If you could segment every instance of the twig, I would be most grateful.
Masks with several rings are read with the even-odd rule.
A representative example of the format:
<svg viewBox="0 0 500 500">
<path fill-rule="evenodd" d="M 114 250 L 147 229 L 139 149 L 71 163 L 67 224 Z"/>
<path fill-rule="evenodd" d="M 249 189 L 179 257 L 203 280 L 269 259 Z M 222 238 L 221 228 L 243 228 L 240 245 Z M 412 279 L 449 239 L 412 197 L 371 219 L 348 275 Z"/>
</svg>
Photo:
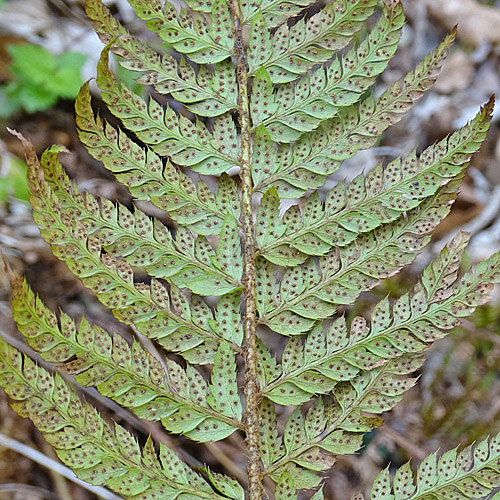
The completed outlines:
<svg viewBox="0 0 500 500">
<path fill-rule="evenodd" d="M 93 486 L 77 478 L 72 470 L 50 458 L 36 450 L 18 441 L 0 433 L 0 446 L 10 449 L 57 473 L 102 498 L 108 500 L 122 500 L 122 497 L 119 496 L 100 486 Z"/>
</svg>

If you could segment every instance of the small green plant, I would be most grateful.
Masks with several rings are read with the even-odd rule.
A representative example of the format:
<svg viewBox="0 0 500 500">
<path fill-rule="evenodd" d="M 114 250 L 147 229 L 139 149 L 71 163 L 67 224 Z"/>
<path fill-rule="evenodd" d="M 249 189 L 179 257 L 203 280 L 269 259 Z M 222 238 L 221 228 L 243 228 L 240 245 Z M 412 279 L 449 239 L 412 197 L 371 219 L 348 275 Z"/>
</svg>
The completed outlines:
<svg viewBox="0 0 500 500">
<path fill-rule="evenodd" d="M 52 106 L 61 98 L 71 99 L 75 98 L 82 83 L 81 70 L 86 58 L 82 53 L 68 51 L 56 56 L 44 48 L 33 43 L 9 45 L 8 50 L 13 62 L 8 66 L 13 80 L 0 88 L 0 116 L 6 117 L 21 110 L 31 113 L 47 109 Z"/>
<path fill-rule="evenodd" d="M 312 1 L 186 0 L 188 10 L 154 0 L 128 0 L 147 27 L 165 42 L 162 55 L 129 34 L 99 0 L 87 0 L 87 13 L 105 45 L 98 68 L 97 82 L 108 110 L 122 122 L 120 129 L 93 112 L 88 83 L 82 87 L 75 105 L 81 142 L 139 200 L 148 201 L 167 212 L 175 228 L 141 212 L 78 191 L 58 161 L 59 145 L 48 149 L 39 161 L 30 142 L 18 134 L 26 148 L 29 184 L 35 219 L 52 250 L 135 335 L 132 342 L 88 322 L 49 310 L 20 277 L 11 272 L 14 320 L 32 348 L 58 369 L 51 374 L 5 342 L 0 342 L 0 383 L 12 398 L 14 410 L 34 421 L 62 459 L 85 481 L 106 486 L 129 499 L 294 499 L 305 489 L 313 500 L 323 499 L 321 472 L 331 469 L 337 456 L 358 452 L 364 435 L 383 423 L 378 415 L 393 408 L 417 380 L 407 377 L 421 367 L 426 349 L 487 300 L 493 283 L 500 282 L 499 253 L 459 276 L 458 269 L 469 236 L 460 232 L 424 272 L 418 285 L 395 300 L 385 297 L 372 310 L 347 322 L 339 307 L 354 305 L 359 296 L 409 264 L 428 242 L 432 231 L 449 212 L 468 164 L 487 136 L 494 100 L 489 101 L 467 125 L 423 151 L 378 166 L 347 184 L 341 182 L 321 198 L 318 191 L 327 178 L 360 149 L 371 147 L 433 83 L 455 35 L 451 33 L 416 68 L 377 98 L 370 88 L 396 51 L 405 19 L 400 1 L 388 0 L 379 12 L 377 0 L 335 0 L 309 16 L 306 9 Z M 500 483 L 500 439 L 500 435 L 467 448 L 425 458 L 415 477 L 407 463 L 391 479 L 388 468 L 379 474 L 372 489 L 372 499 L 470 499 L 488 496 Z M 167 431 L 197 442 L 220 441 L 235 433 L 245 436 L 248 478 L 245 486 L 222 472 L 187 465 L 167 445 L 149 440 L 142 446 L 123 426 L 104 420 L 92 406 L 79 398 L 61 372 L 85 386 L 92 386 L 141 418 L 162 424 Z M 192 112 L 193 120 L 118 83 L 107 62 L 111 51 L 122 57 L 121 65 L 140 74 L 138 81 Z M 376 19 L 361 42 L 348 46 L 373 15 Z M 299 197 L 304 201 L 280 214 L 280 200 Z M 283 347 L 271 350 L 269 337 L 281 336 Z M 218 177 L 217 188 L 209 189 L 207 175 Z M 156 346 L 153 353 L 145 347 L 144 338 Z M 291 407 L 289 412 L 275 411 L 278 405 Z M 238 166 L 238 177 L 226 173 Z M 289 415 L 281 424 L 277 414 Z"/>
</svg>

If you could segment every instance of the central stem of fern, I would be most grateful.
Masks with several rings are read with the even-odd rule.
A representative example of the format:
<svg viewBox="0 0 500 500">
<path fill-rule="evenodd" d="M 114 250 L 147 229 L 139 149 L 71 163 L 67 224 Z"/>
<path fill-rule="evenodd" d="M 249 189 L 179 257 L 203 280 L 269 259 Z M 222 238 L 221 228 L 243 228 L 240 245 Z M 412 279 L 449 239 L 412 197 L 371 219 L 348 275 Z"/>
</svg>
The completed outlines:
<svg viewBox="0 0 500 500">
<path fill-rule="evenodd" d="M 245 304 L 245 342 L 244 347 L 245 369 L 245 426 L 248 460 L 249 500 L 261 500 L 263 492 L 262 481 L 263 468 L 258 445 L 259 431 L 259 408 L 261 395 L 257 375 L 257 368 L 258 364 L 256 342 L 257 315 L 255 266 L 256 250 L 252 200 L 253 187 L 251 173 L 251 128 L 249 108 L 247 61 L 242 39 L 241 22 L 242 17 L 239 0 L 232 0 L 230 5 L 233 27 L 233 35 L 235 39 L 235 51 L 237 58 L 237 71 L 239 122 L 241 129 L 240 170 L 242 198 L 242 208 L 241 223 L 244 235 L 244 282 Z"/>
</svg>

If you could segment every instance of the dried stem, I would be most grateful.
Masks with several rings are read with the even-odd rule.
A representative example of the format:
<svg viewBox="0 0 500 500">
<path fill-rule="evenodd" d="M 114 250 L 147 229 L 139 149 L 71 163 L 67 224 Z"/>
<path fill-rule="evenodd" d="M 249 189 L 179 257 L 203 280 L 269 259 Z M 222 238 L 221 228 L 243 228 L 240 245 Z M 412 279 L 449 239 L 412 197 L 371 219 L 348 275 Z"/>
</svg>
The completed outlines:
<svg viewBox="0 0 500 500">
<path fill-rule="evenodd" d="M 240 173 L 242 192 L 242 210 L 241 223 L 244 235 L 244 282 L 245 304 L 245 342 L 244 347 L 245 369 L 245 389 L 246 403 L 244 416 L 248 459 L 249 493 L 250 500 L 261 500 L 263 494 L 262 479 L 263 468 L 258 446 L 259 426 L 259 408 L 261 396 L 257 375 L 257 360 L 256 337 L 257 317 L 255 268 L 256 248 L 253 213 L 252 198 L 251 157 L 251 131 L 247 75 L 247 62 L 242 40 L 241 23 L 242 16 L 238 0 L 232 0 L 230 6 L 233 24 L 233 35 L 235 39 L 235 51 L 237 58 L 237 77 L 239 100 L 239 123 L 241 128 Z"/>
</svg>

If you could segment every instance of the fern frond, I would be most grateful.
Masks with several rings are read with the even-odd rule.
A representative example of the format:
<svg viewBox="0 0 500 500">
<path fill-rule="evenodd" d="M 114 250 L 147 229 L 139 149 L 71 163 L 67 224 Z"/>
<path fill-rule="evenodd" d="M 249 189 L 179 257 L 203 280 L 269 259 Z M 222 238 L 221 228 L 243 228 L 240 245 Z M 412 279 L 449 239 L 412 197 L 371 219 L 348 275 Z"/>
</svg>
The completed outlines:
<svg viewBox="0 0 500 500">
<path fill-rule="evenodd" d="M 219 182 L 216 196 L 214 196 L 206 184 L 200 180 L 197 187 L 184 173 L 169 162 L 164 165 L 160 156 L 149 148 L 143 149 L 135 143 L 124 133 L 113 127 L 98 116 L 94 117 L 87 83 L 82 87 L 76 102 L 77 124 L 79 128 L 79 137 L 91 155 L 102 162 L 107 169 L 115 174 L 117 179 L 128 187 L 133 197 L 142 200 L 149 200 L 158 207 L 167 211 L 172 219 L 199 234 L 218 234 L 224 219 L 228 213 L 238 219 L 240 211 L 240 204 L 236 184 L 230 176 L 223 175 Z M 178 133 L 175 140 L 166 141 L 161 147 L 169 151 L 168 155 L 179 165 L 198 159 L 203 162 L 216 161 L 209 153 L 196 154 L 194 148 L 183 146 L 184 137 L 189 145 L 188 136 L 196 134 L 191 121 L 181 118 L 185 135 L 181 135 L 178 118 L 167 109 L 167 120 Z M 186 155 L 192 160 L 179 160 Z M 220 157 L 218 150 L 214 146 L 213 151 Z"/>
<path fill-rule="evenodd" d="M 279 484 L 282 479 L 283 474 L 288 474 L 293 482 L 296 489 L 315 488 L 319 483 L 319 479 L 313 472 L 328 470 L 335 462 L 335 455 L 355 454 L 362 445 L 362 434 L 341 431 L 329 432 L 330 416 L 322 398 L 318 398 L 308 411 L 303 415 L 299 407 L 288 418 L 283 434 L 278 441 L 283 443 L 280 449 L 281 453 L 273 463 L 265 466 L 264 474 L 270 477 Z"/>
<path fill-rule="evenodd" d="M 281 25 L 271 38 L 263 16 L 255 16 L 250 27 L 250 35 L 248 55 L 250 75 L 261 65 L 266 68 L 273 83 L 286 83 L 292 81 L 312 68 L 315 64 L 329 60 L 335 53 L 347 45 L 351 40 L 354 34 L 362 28 L 367 18 L 372 15 L 377 4 L 376 0 L 339 0 L 334 3 L 328 4 L 318 13 L 307 19 L 303 18 L 289 28 L 287 24 Z"/>
<path fill-rule="evenodd" d="M 210 396 L 206 399 L 212 408 L 222 415 L 240 422 L 242 415 L 242 408 L 241 401 L 239 396 L 236 378 L 237 370 L 235 356 L 229 343 L 222 341 L 214 361 L 214 366 L 212 372 L 210 388 Z"/>
<path fill-rule="evenodd" d="M 95 485 L 105 485 L 114 491 L 135 500 L 157 497 L 175 499 L 186 494 L 191 498 L 202 499 L 222 499 L 201 477 L 180 461 L 176 454 L 161 442 L 159 459 L 150 438 L 142 450 L 132 435 L 118 424 L 111 424 L 102 419 L 94 408 L 80 399 L 59 374 L 52 375 L 10 346 L 0 337 L 0 383 L 9 396 L 16 401 L 12 406 L 21 416 L 30 418 L 41 431 L 64 463 L 72 468 L 80 479 Z"/>
<path fill-rule="evenodd" d="M 407 293 L 395 302 L 391 311 L 387 298 L 374 307 L 370 326 L 361 318 L 354 319 L 348 336 L 343 319 L 336 320 L 325 335 L 321 327 L 311 333 L 302 347 L 300 338 L 291 338 L 283 354 L 283 383 L 291 371 L 303 374 L 312 366 L 323 366 L 317 371 L 326 379 L 332 377 L 333 382 L 325 392 L 333 391 L 335 400 L 327 418 L 323 405 L 326 400 L 318 399 L 305 418 L 311 423 L 309 434 L 304 431 L 304 417 L 299 410 L 291 414 L 299 428 L 288 433 L 289 439 L 295 436 L 294 444 L 285 448 L 286 453 L 275 454 L 275 463 L 266 467 L 265 474 L 277 476 L 290 461 L 310 469 L 313 464 L 299 463 L 298 458 L 310 454 L 313 449 L 318 447 L 335 454 L 344 454 L 346 434 L 355 433 L 350 439 L 360 444 L 361 434 L 380 422 L 366 417 L 363 413 L 381 413 L 390 410 L 414 384 L 416 380 L 403 377 L 419 368 L 423 360 L 419 355 L 433 342 L 445 335 L 444 331 L 453 328 L 461 317 L 471 314 L 474 309 L 486 301 L 494 283 L 500 282 L 500 252 L 456 280 L 458 257 L 464 249 L 467 237 L 461 233 L 442 253 L 440 257 L 423 274 L 434 274 L 439 267 L 448 278 L 441 290 L 418 284 L 410 297 Z M 314 370 L 301 380 L 290 378 L 272 396 L 264 389 L 266 396 L 280 404 L 298 404 L 304 399 L 300 395 L 309 391 L 309 398 L 318 390 L 312 390 L 315 381 Z M 326 360 L 330 347 L 342 354 L 331 363 Z M 354 371 L 350 373 L 345 367 L 349 364 Z M 332 447 L 323 445 L 331 441 Z"/>
<path fill-rule="evenodd" d="M 253 2 L 245 2 L 241 5 L 243 17 L 243 23 L 250 24 L 258 17 L 262 15 L 268 28 L 275 28 L 282 24 L 287 20 L 300 14 L 303 9 L 314 3 L 312 0 L 300 0 L 296 1 L 286 0 L 263 0 L 259 3 Z M 213 3 L 211 0 L 186 0 L 186 4 L 191 8 L 197 11 L 208 13 L 211 11 Z M 337 0 L 335 4 L 338 15 L 344 14 L 344 9 L 350 9 L 350 6 L 345 7 L 345 0 Z M 331 30 L 328 30 L 322 37 L 328 37 Z M 342 29 L 350 30 L 350 26 L 343 26 Z M 366 3 L 372 0 L 362 0 Z M 312 34 L 317 36 L 317 33 Z"/>
<path fill-rule="evenodd" d="M 127 0 L 150 31 L 159 35 L 155 50 L 129 34 L 101 0 L 86 0 L 86 10 L 105 47 L 99 60 L 97 82 L 113 121 L 94 113 L 88 83 L 81 88 L 76 105 L 78 132 L 84 145 L 131 193 L 133 209 L 79 191 L 59 163 L 60 145 L 48 149 L 39 161 L 31 143 L 15 132 L 25 146 L 34 218 L 52 251 L 129 330 L 132 340 L 47 308 L 20 277 L 12 274 L 14 317 L 28 344 L 55 368 L 163 429 L 198 442 L 219 441 L 231 435 L 246 444 L 248 496 L 239 482 L 203 466 L 190 468 L 163 444 L 158 457 L 150 437 L 143 449 L 121 426 L 109 424 L 74 394 L 60 375 L 53 376 L 0 340 L 0 383 L 15 400 L 14 409 L 33 419 L 59 454 L 83 479 L 109 487 L 132 500 L 262 499 L 268 479 L 276 484 L 275 500 L 299 499 L 303 489 L 315 489 L 311 500 L 324 500 L 320 479 L 341 454 L 358 453 L 364 434 L 383 423 L 377 415 L 391 409 L 416 382 L 410 375 L 422 365 L 427 348 L 487 300 L 494 283 L 500 283 L 500 252 L 459 276 L 459 264 L 469 237 L 461 232 L 424 271 L 418 285 L 397 299 L 384 298 L 364 315 L 348 321 L 337 312 L 414 260 L 455 200 L 468 163 L 486 137 L 492 114 L 493 98 L 469 124 L 417 155 L 416 151 L 337 186 L 322 197 L 317 188 L 359 149 L 371 147 L 433 83 L 455 36 L 455 30 L 413 70 L 376 99 L 373 84 L 394 55 L 405 22 L 401 0 L 334 0 L 313 6 L 312 0 L 185 0 L 186 8 L 168 0 Z M 375 487 L 376 498 L 472 498 L 500 483 L 498 437 L 457 459 L 452 451 L 438 462 L 433 454 L 419 471 L 416 487 L 407 465 L 401 469 L 392 486 L 384 471 Z M 154 93 L 145 99 L 118 81 L 109 65 L 110 51 Z M 299 204 L 282 210 L 283 198 L 302 198 Z M 230 472 L 234 466 L 223 455 L 219 463 Z M 158 217 L 147 215 L 148 202 L 154 204 Z M 367 22 L 380 4 L 380 17 Z M 163 349 L 148 351 L 141 341 Z"/>
<path fill-rule="evenodd" d="M 84 317 L 78 329 L 72 319 L 62 312 L 59 319 L 33 293 L 29 286 L 18 275 L 11 276 L 14 317 L 19 329 L 30 345 L 43 359 L 57 364 L 60 371 L 74 375 L 76 382 L 86 386 L 95 386 L 103 396 L 109 397 L 126 408 L 131 408 L 138 417 L 148 420 L 157 421 L 161 420 L 167 430 L 171 430 L 169 424 L 180 414 L 184 415 L 183 423 L 188 430 L 184 435 L 198 441 L 223 439 L 240 427 L 241 414 L 235 418 L 236 411 L 231 417 L 218 410 L 208 397 L 208 386 L 192 366 L 187 368 L 187 375 L 182 376 L 182 369 L 173 361 L 167 360 L 165 369 L 135 340 L 131 346 L 117 334 L 111 336 L 101 328 L 90 325 Z M 210 435 L 199 430 L 203 426 L 210 425 Z M 188 386 L 186 379 L 188 375 L 198 383 Z M 184 432 L 177 424 L 175 431 Z M 178 389 L 182 380 L 183 390 Z M 191 418 L 184 417 L 191 412 Z"/>
<path fill-rule="evenodd" d="M 349 245 L 334 250 L 319 260 L 319 271 L 314 260 L 309 258 L 305 266 L 293 268 L 287 271 L 279 284 L 274 283 L 273 265 L 258 261 L 258 268 L 263 285 L 268 288 L 260 294 L 260 321 L 279 333 L 287 335 L 301 334 L 311 328 L 315 320 L 329 317 L 336 309 L 336 305 L 352 303 L 363 291 L 368 291 L 402 267 L 412 262 L 416 255 L 429 242 L 429 234 L 449 212 L 459 185 L 459 180 L 452 182 L 424 201 L 420 207 L 408 212 L 393 223 L 385 225 L 373 232 L 361 236 Z M 298 318 L 309 318 L 309 322 L 303 325 L 307 327 L 301 331 L 297 322 Z M 293 261 L 294 255 L 288 255 L 289 261 Z M 280 288 L 284 288 L 283 295 Z"/>
<path fill-rule="evenodd" d="M 101 245 L 97 238 L 87 234 L 84 226 L 61 209 L 59 201 L 45 181 L 39 162 L 30 143 L 20 136 L 26 147 L 31 197 L 35 219 L 41 227 L 42 235 L 50 245 L 54 255 L 65 262 L 73 273 L 80 279 L 84 285 L 94 291 L 101 302 L 110 308 L 118 319 L 128 324 L 133 324 L 146 337 L 159 339 L 159 343 L 187 349 L 182 353 L 187 359 L 211 362 L 217 348 L 219 338 L 208 325 L 210 312 L 204 303 L 196 300 L 190 306 L 185 296 L 173 285 L 169 295 L 166 288 L 158 281 L 153 280 L 150 285 L 133 283 L 133 270 L 127 263 L 117 260 L 110 254 L 101 254 Z M 191 339 L 190 343 L 181 346 L 177 338 L 187 336 Z M 98 212 L 98 207 L 94 205 L 94 210 Z M 198 347 L 206 343 L 206 348 Z"/>
<path fill-rule="evenodd" d="M 238 164 L 237 154 L 238 144 L 236 130 L 232 118 L 228 115 L 222 116 L 215 120 L 213 128 L 214 134 L 210 133 L 200 121 L 195 125 L 186 118 L 176 116 L 174 112 L 168 108 L 164 110 L 162 106 L 150 97 L 148 104 L 139 96 L 133 93 L 123 85 L 119 86 L 114 75 L 108 65 L 108 49 L 102 52 L 98 68 L 97 82 L 102 90 L 102 98 L 112 113 L 121 120 L 125 127 L 136 134 L 138 138 L 153 149 L 158 154 L 169 157 L 179 165 L 188 166 L 201 173 L 216 174 L 223 172 Z"/>
<path fill-rule="evenodd" d="M 395 303 L 392 315 L 388 298 L 376 305 L 372 312 L 371 325 L 362 317 L 354 318 L 348 331 L 344 317 L 335 320 L 325 333 L 320 322 L 306 338 L 303 345 L 301 337 L 291 337 L 283 353 L 282 376 L 263 387 L 263 394 L 276 403 L 289 404 L 291 399 L 305 401 L 315 394 L 325 394 L 331 391 L 337 382 L 354 378 L 361 371 L 368 371 L 393 358 L 423 352 L 430 343 L 443 336 L 439 329 L 452 329 L 462 315 L 462 303 L 467 296 L 467 304 L 472 310 L 487 299 L 489 289 L 484 287 L 480 277 L 469 276 L 465 285 L 455 291 L 456 274 L 461 254 L 468 240 L 466 235 L 460 234 L 424 274 L 422 285 L 418 285 L 410 296 L 405 295 Z M 487 274 L 488 282 L 497 282 L 500 275 L 496 270 Z M 430 282 L 438 284 L 433 280 L 439 280 L 439 287 L 429 286 Z M 439 267 L 446 279 L 436 275 Z M 498 261 L 497 254 L 490 263 Z M 293 389 L 298 387 L 300 396 Z M 427 280 L 430 274 L 433 281 Z"/>
<path fill-rule="evenodd" d="M 365 414 L 374 412 L 379 413 L 391 410 L 396 404 L 400 402 L 405 393 L 415 385 L 416 379 L 407 377 L 420 369 L 425 359 L 423 355 L 410 355 L 392 359 L 383 365 L 372 370 L 362 372 L 349 382 L 342 382 L 337 385 L 332 396 L 324 396 L 325 401 L 329 404 L 329 417 L 327 432 L 333 432 L 340 430 L 359 433 L 368 432 L 374 428 L 382 425 L 383 421 L 380 417 L 369 417 Z"/>
<path fill-rule="evenodd" d="M 249 23 L 261 12 L 269 28 L 274 28 L 285 22 L 292 17 L 298 15 L 302 9 L 303 9 L 315 2 L 312 0 L 263 0 L 260 2 L 243 2 L 241 5 L 244 23 Z M 190 0 L 194 1 L 198 0 Z"/>
<path fill-rule="evenodd" d="M 182 8 L 178 14 L 177 9 L 167 0 L 163 7 L 159 0 L 128 0 L 134 8 L 138 17 L 146 22 L 147 27 L 158 35 L 174 49 L 189 56 L 192 61 L 201 64 L 205 63 L 212 64 L 226 59 L 232 55 L 234 46 L 231 21 L 228 3 L 223 0 L 214 0 L 211 7 L 211 23 L 208 23 L 203 15 L 193 15 Z"/>
<path fill-rule="evenodd" d="M 299 14 L 301 10 L 313 3 L 313 0 L 263 0 L 260 2 L 243 2 L 241 6 L 243 17 L 242 22 L 247 24 L 253 21 L 261 12 L 264 17 L 269 28 L 274 28 L 284 22 L 288 19 Z M 186 0 L 186 4 L 192 9 L 199 12 L 210 13 L 215 3 L 211 0 Z"/>
<path fill-rule="evenodd" d="M 341 109 L 336 117 L 327 121 L 315 133 L 305 134 L 295 143 L 293 148 L 282 144 L 277 153 L 266 151 L 265 165 L 254 161 L 252 172 L 255 185 L 254 190 L 264 192 L 275 186 L 281 198 L 299 198 L 307 189 L 320 187 L 325 181 L 327 176 L 337 171 L 343 160 L 352 157 L 359 149 L 366 149 L 375 145 L 378 138 L 388 127 L 398 122 L 402 117 L 434 82 L 441 66 L 455 37 L 455 30 L 412 71 L 396 83 L 376 100 L 372 94 L 363 100 L 360 104 Z M 254 141 L 259 142 L 259 128 Z"/>
<path fill-rule="evenodd" d="M 289 471 L 284 471 L 280 476 L 277 483 L 275 494 L 275 500 L 283 500 L 292 498 L 296 498 L 295 494 L 297 489 L 294 479 Z"/>
<path fill-rule="evenodd" d="M 259 2 L 243 2 L 241 6 L 243 17 L 242 21 L 246 24 L 251 23 L 255 18 L 261 14 L 263 15 L 267 25 L 271 28 L 278 26 L 290 18 L 299 14 L 301 10 L 313 3 L 313 0 L 263 0 Z M 213 0 L 185 0 L 188 6 L 196 11 L 208 13 L 212 10 Z"/>
<path fill-rule="evenodd" d="M 198 73 L 183 59 L 179 63 L 168 53 L 161 55 L 131 36 L 128 32 L 111 14 L 108 8 L 102 4 L 102 0 L 87 0 L 86 5 L 87 14 L 92 22 L 95 30 L 100 37 L 114 53 L 125 59 L 119 63 L 124 67 L 144 74 L 136 81 L 145 85 L 153 85 L 156 91 L 161 94 L 170 94 L 177 100 L 188 105 L 191 110 L 201 116 L 217 116 L 237 107 L 237 98 L 235 78 L 232 64 L 228 61 L 217 63 L 212 71 L 203 66 Z"/>
<path fill-rule="evenodd" d="M 214 173 L 212 166 L 219 170 L 223 165 L 224 171 L 238 164 L 237 152 L 236 129 L 231 117 L 227 115 L 215 118 L 212 135 L 200 121 L 194 124 L 182 115 L 178 116 L 169 108 L 165 109 L 150 97 L 149 104 L 122 85 L 120 88 L 113 74 L 107 66 L 107 50 L 102 53 L 98 82 L 105 91 L 103 97 L 113 114 L 122 120 L 125 127 L 132 131 L 157 154 L 170 157 L 176 164 L 190 167 L 203 173 Z M 80 113 L 80 117 L 91 121 L 90 95 L 84 86 L 77 100 L 77 109 Z"/>
<path fill-rule="evenodd" d="M 131 265 L 142 267 L 153 277 L 166 279 L 177 286 L 189 288 L 193 292 L 204 295 L 222 295 L 241 287 L 239 281 L 242 271 L 239 238 L 234 217 L 227 215 L 220 230 L 221 236 L 216 253 L 207 241 L 201 237 L 196 240 L 190 233 L 179 230 L 175 241 L 165 227 L 157 220 L 151 219 L 140 211 L 130 212 L 124 207 L 104 199 L 100 200 L 100 209 L 97 200 L 87 193 L 83 196 L 69 180 L 59 162 L 56 150 L 47 150 L 42 156 L 40 164 L 43 174 L 36 171 L 37 164 L 30 165 L 33 170 L 32 176 L 43 180 L 51 191 L 56 193 L 59 210 L 70 216 L 74 213 L 80 229 L 85 231 L 88 236 L 94 236 L 99 243 L 109 254 L 116 258 L 122 258 Z M 220 261 L 219 253 L 227 255 L 231 265 L 224 261 Z"/>
<path fill-rule="evenodd" d="M 470 161 L 472 154 L 478 150 L 485 138 L 489 128 L 494 101 L 490 101 L 479 113 L 471 123 L 423 151 L 418 159 L 415 152 L 405 158 L 398 158 L 384 167 L 381 164 L 369 172 L 366 178 L 361 173 L 350 185 L 339 184 L 327 194 L 324 204 L 320 201 L 319 194 L 315 193 L 308 197 L 300 215 L 293 212 L 299 210 L 296 205 L 290 209 L 291 215 L 284 215 L 284 223 L 271 242 L 260 246 L 259 254 L 273 262 L 282 264 L 281 251 L 286 253 L 288 249 L 283 245 L 288 245 L 303 254 L 320 255 L 327 253 L 333 246 L 345 246 L 354 240 L 359 234 L 371 231 L 385 223 L 393 221 L 403 213 L 418 206 L 423 199 L 433 194 L 439 187 L 464 171 Z M 278 217 L 279 212 L 266 213 L 266 220 Z M 273 195 L 267 192 L 263 198 Z"/>
<path fill-rule="evenodd" d="M 409 500 L 443 498 L 452 498 L 457 500 L 480 499 L 490 495 L 492 491 L 500 485 L 500 434 L 460 450 L 456 449 L 448 451 L 438 458 L 436 452 L 432 453 L 419 465 L 415 479 L 408 462 L 397 470 L 393 482 L 387 469 L 381 472 L 374 481 L 371 492 L 371 499 L 375 500 L 380 499 L 391 500 L 398 498 Z"/>
<path fill-rule="evenodd" d="M 382 425 L 382 421 L 379 417 L 366 416 L 363 412 L 374 413 L 374 401 L 386 412 L 400 401 L 404 393 L 413 386 L 415 381 L 406 377 L 420 367 L 423 362 L 423 356 L 405 356 L 391 360 L 382 366 L 361 374 L 351 381 L 337 384 L 335 388 L 334 396 L 320 396 L 307 412 L 299 417 L 300 425 L 306 429 L 301 432 L 301 438 L 293 450 L 288 453 L 281 453 L 270 465 L 266 465 L 264 474 L 274 478 L 279 477 L 280 471 L 289 469 L 291 464 L 297 465 L 302 461 L 301 468 L 294 467 L 296 477 L 307 472 L 314 463 L 306 462 L 309 455 L 313 458 L 317 457 L 319 448 L 325 460 L 332 460 L 335 455 L 342 455 L 347 452 L 354 453 L 361 447 L 362 434 Z"/>
<path fill-rule="evenodd" d="M 346 107 L 358 101 L 362 94 L 385 68 L 396 50 L 404 20 L 402 5 L 398 2 L 384 10 L 382 18 L 359 47 L 352 49 L 342 58 L 336 59 L 326 71 L 322 66 L 310 75 L 305 76 L 294 84 L 283 84 L 274 95 L 270 95 L 265 99 L 272 102 L 271 106 L 276 108 L 276 112 L 270 117 L 262 121 L 253 121 L 253 127 L 257 128 L 261 125 L 265 125 L 272 139 L 280 143 L 289 143 L 298 139 L 303 133 L 313 131 L 323 121 L 335 116 L 341 108 Z M 251 108 L 265 108 L 264 101 L 252 98 Z"/>
</svg>

